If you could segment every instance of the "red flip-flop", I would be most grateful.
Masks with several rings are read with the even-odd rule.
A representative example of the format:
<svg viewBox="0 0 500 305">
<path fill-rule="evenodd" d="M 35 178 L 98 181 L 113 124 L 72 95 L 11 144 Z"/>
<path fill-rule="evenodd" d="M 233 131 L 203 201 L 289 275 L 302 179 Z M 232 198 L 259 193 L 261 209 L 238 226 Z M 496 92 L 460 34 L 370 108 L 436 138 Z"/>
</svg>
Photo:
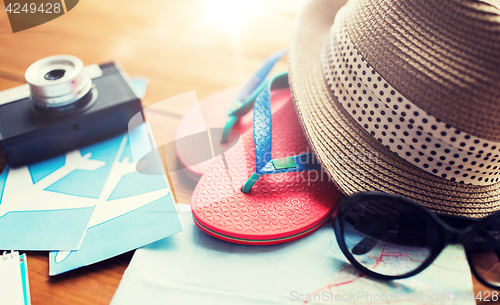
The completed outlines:
<svg viewBox="0 0 500 305">
<path fill-rule="evenodd" d="M 195 223 L 205 232 L 220 239 L 241 244 L 277 244 L 300 238 L 316 230 L 329 218 L 342 195 L 335 185 L 322 170 L 307 142 L 298 119 L 289 90 L 286 94 L 272 99 L 281 98 L 283 106 L 273 114 L 271 124 L 271 88 L 288 88 L 288 75 L 285 73 L 273 78 L 255 101 L 253 129 L 244 133 L 237 145 L 225 153 L 226 164 L 220 156 L 213 163 L 199 181 L 192 196 L 191 204 Z M 276 101 L 272 100 L 273 108 Z"/>
<path fill-rule="evenodd" d="M 281 50 L 270 55 L 265 61 L 263 65 L 252 78 L 248 81 L 246 85 L 233 87 L 218 92 L 200 101 L 197 105 L 193 105 L 188 112 L 184 114 L 179 123 L 176 132 L 176 140 L 182 139 L 205 130 L 215 129 L 224 127 L 224 134 L 216 134 L 217 139 L 211 139 L 213 142 L 217 140 L 217 145 L 224 151 L 231 148 L 233 138 L 244 133 L 252 128 L 252 120 L 253 114 L 252 110 L 255 99 L 265 86 L 264 82 L 265 78 L 276 62 L 286 54 L 286 50 Z M 194 149 L 192 145 L 188 145 L 181 141 L 176 141 L 176 150 L 178 158 L 184 167 L 188 169 L 190 177 L 197 180 L 206 172 L 214 160 L 213 158 L 204 161 L 207 152 Z M 285 94 L 287 90 L 277 90 L 272 92 L 272 97 L 276 96 L 276 101 L 284 101 L 279 96 Z M 273 111 L 277 111 L 283 106 L 276 102 L 273 106 Z M 230 136 L 228 135 L 231 130 L 238 131 Z"/>
</svg>

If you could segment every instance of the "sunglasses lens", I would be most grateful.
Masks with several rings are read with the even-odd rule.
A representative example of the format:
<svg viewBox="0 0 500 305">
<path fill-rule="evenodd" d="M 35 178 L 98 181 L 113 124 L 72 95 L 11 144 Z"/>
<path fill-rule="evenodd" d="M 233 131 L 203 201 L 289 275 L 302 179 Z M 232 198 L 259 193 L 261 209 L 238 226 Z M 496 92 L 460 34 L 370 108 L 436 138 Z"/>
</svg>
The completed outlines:
<svg viewBox="0 0 500 305">
<path fill-rule="evenodd" d="M 500 216 L 493 218 L 493 221 L 484 224 L 478 232 L 473 236 L 471 236 L 470 240 L 466 247 L 469 257 L 470 266 L 475 269 L 477 275 L 487 282 L 494 286 L 499 287 L 500 285 Z"/>
<path fill-rule="evenodd" d="M 364 267 L 378 274 L 389 276 L 402 276 L 416 270 L 430 258 L 433 252 L 440 244 L 440 236 L 437 225 L 427 214 L 409 203 L 391 197 L 381 196 L 370 196 L 352 206 L 346 211 L 340 224 L 343 228 L 343 237 L 348 250 L 353 258 Z"/>
</svg>

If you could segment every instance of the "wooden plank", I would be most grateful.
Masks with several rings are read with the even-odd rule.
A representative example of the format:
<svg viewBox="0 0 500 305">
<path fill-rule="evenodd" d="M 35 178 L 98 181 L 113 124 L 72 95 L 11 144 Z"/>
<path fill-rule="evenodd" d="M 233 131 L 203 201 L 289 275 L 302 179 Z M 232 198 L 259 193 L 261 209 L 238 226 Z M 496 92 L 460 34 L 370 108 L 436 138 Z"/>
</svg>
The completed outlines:
<svg viewBox="0 0 500 305">
<path fill-rule="evenodd" d="M 25 82 L 17 80 L 8 79 L 4 77 L 0 76 L 0 91 L 2 91 L 8 89 L 24 84 Z"/>
<path fill-rule="evenodd" d="M 28 271 L 30 283 L 30 289 L 32 304 L 109 304 L 123 273 L 128 265 L 128 264 L 134 252 L 130 252 L 99 263 L 64 274 L 53 277 L 48 276 L 48 252 L 28 252 Z"/>
</svg>

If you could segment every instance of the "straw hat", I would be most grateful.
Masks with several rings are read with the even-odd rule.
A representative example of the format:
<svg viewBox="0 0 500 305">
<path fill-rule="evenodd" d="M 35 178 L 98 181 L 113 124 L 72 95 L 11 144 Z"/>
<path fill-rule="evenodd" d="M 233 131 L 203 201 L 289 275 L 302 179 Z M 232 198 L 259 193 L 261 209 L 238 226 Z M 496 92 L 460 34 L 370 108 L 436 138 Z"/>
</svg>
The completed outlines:
<svg viewBox="0 0 500 305">
<path fill-rule="evenodd" d="M 379 191 L 401 195 L 414 200 L 436 212 L 479 218 L 500 210 L 500 3 L 495 0 L 350 0 L 347 4 L 340 0 L 313 0 L 298 17 L 294 26 L 289 51 L 289 77 L 295 105 L 305 132 L 318 158 L 325 169 L 346 195 L 362 191 Z"/>
</svg>

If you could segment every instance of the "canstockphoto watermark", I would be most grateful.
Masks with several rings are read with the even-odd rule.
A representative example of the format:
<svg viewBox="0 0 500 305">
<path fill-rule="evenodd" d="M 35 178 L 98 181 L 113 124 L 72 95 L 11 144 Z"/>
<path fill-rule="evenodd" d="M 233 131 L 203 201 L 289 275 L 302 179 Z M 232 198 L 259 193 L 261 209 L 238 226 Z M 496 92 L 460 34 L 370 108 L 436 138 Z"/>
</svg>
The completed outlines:
<svg viewBox="0 0 500 305">
<path fill-rule="evenodd" d="M 359 152 L 355 153 L 345 152 L 332 152 L 328 158 L 327 162 L 337 163 L 337 166 L 344 169 L 345 174 L 351 178 L 361 182 L 365 181 L 370 169 L 379 162 L 378 152 L 373 152 L 363 153 Z M 296 181 L 307 181 L 309 186 L 317 182 L 328 181 L 332 180 L 331 176 L 329 176 L 324 166 L 321 170 L 307 171 L 300 171 L 293 173 Z M 264 160 L 284 158 L 284 157 L 291 156 L 298 154 L 295 152 L 273 152 L 272 157 L 262 154 L 256 156 L 256 161 L 258 162 L 260 158 L 267 158 Z M 274 179 L 270 176 L 262 176 L 260 179 L 266 180 L 267 179 Z M 311 152 L 309 148 L 302 154 L 305 154 Z M 316 160 L 312 162 L 320 162 Z M 311 156 L 310 156 L 312 158 L 316 158 Z"/>
<path fill-rule="evenodd" d="M 222 143 L 221 139 L 225 128 L 217 128 L 207 127 L 203 118 L 203 113 L 209 111 L 200 105 L 194 91 L 190 91 L 156 103 L 143 109 L 144 116 L 140 113 L 136 114 L 129 122 L 129 131 L 144 123 L 144 117 L 158 117 L 158 113 L 168 112 L 172 105 L 181 103 L 193 106 L 189 114 L 199 119 L 195 124 L 199 131 L 191 134 L 173 138 L 163 137 L 154 146 L 152 140 L 148 142 L 138 142 L 131 140 L 131 146 L 134 160 L 138 160 L 138 171 L 143 174 L 152 175 L 163 175 L 163 171 L 159 170 L 155 167 L 148 167 L 147 164 L 154 164 L 148 160 L 155 157 L 157 152 L 174 155 L 166 155 L 165 159 L 168 164 L 168 171 L 172 172 L 196 165 L 215 158 L 221 156 L 226 170 L 231 172 L 233 168 L 237 171 L 244 162 L 251 162 L 250 168 L 256 164 L 268 164 L 269 162 L 300 155 L 307 155 L 306 160 L 301 156 L 301 163 L 309 164 L 320 163 L 311 153 L 312 149 L 308 147 L 303 151 L 276 150 L 271 152 L 271 148 L 257 150 L 254 156 L 247 158 L 245 155 L 250 148 L 244 146 L 239 133 L 231 128 L 227 143 Z M 359 181 L 364 180 L 371 168 L 379 162 L 378 152 L 362 152 L 332 151 L 322 160 L 326 164 L 336 164 L 348 176 Z M 296 171 L 296 178 L 312 182 L 330 180 L 325 170 L 304 172 Z M 165 120 L 149 120 L 152 133 L 147 135 L 153 140 L 155 134 L 163 135 Z M 226 154 L 231 150 L 240 150 L 243 154 L 239 160 L 230 162 L 226 160 Z M 175 154 L 186 156 L 181 162 L 177 162 Z M 263 175 L 263 179 L 269 178 Z"/>
<path fill-rule="evenodd" d="M 491 301 L 496 302 L 500 299 L 500 297 L 497 291 L 492 292 L 488 291 L 481 292 L 481 291 L 476 292 L 470 291 L 461 292 L 457 291 L 428 291 L 428 292 L 400 294 L 379 292 L 375 293 L 361 290 L 345 292 L 324 291 L 319 293 L 311 294 L 305 294 L 294 291 L 290 291 L 290 300 L 300 302 L 338 302 L 340 303 L 351 302 L 410 302 L 425 303 L 434 302 L 445 303 L 450 302 L 481 301 L 487 302 Z"/>
<path fill-rule="evenodd" d="M 393 301 L 404 302 L 415 302 L 438 301 L 439 296 L 438 292 L 426 294 L 419 293 L 415 294 L 403 294 L 377 293 L 373 293 L 365 291 L 354 291 L 343 293 L 337 293 L 330 291 L 325 291 L 315 294 L 302 294 L 296 291 L 290 291 L 290 300 L 300 302 L 388 302 Z"/>
</svg>

